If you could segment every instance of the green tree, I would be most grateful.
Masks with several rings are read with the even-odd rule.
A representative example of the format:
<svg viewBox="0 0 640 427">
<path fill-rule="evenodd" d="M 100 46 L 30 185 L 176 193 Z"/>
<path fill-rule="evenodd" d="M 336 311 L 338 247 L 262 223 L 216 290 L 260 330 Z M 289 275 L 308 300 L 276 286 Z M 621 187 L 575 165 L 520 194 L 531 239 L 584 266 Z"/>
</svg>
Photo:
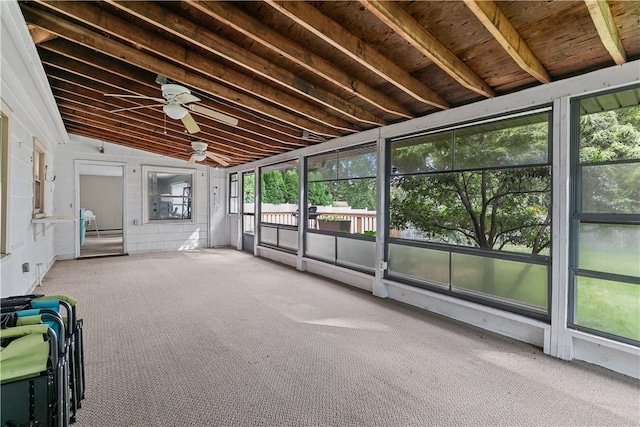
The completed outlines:
<svg viewBox="0 0 640 427">
<path fill-rule="evenodd" d="M 528 250 L 536 255 L 550 246 L 550 197 L 551 179 L 549 166 L 517 166 L 546 163 L 548 154 L 548 128 L 545 115 L 540 115 L 537 124 L 516 125 L 508 128 L 495 130 L 493 125 L 478 126 L 457 132 L 453 143 L 454 133 L 448 133 L 432 136 L 415 144 L 410 143 L 393 150 L 392 161 L 395 171 L 439 172 L 426 175 L 397 176 L 392 179 L 391 210 L 390 225 L 398 229 L 414 228 L 421 231 L 424 237 L 432 241 L 494 249 Z M 455 164 L 450 152 L 455 145 Z M 446 172 L 454 167 L 464 171 Z M 494 170 L 480 169 L 488 167 L 502 167 Z"/>
<path fill-rule="evenodd" d="M 310 205 L 325 206 L 331 205 L 334 199 L 330 189 L 325 182 L 321 182 L 313 181 L 314 179 L 317 180 L 322 178 L 322 175 L 318 172 L 309 172 L 309 181 L 307 187 L 307 200 Z"/>
<path fill-rule="evenodd" d="M 284 174 L 285 194 L 285 203 L 298 204 L 299 194 L 299 179 L 297 169 L 287 169 Z"/>
<path fill-rule="evenodd" d="M 262 202 L 265 203 L 280 204 L 285 203 L 285 184 L 281 170 L 273 170 L 273 171 L 262 172 L 261 189 L 262 193 Z"/>
<path fill-rule="evenodd" d="M 245 203 L 253 203 L 255 200 L 255 175 L 252 174 L 248 175 L 244 175 L 243 180 L 243 199 Z"/>
</svg>

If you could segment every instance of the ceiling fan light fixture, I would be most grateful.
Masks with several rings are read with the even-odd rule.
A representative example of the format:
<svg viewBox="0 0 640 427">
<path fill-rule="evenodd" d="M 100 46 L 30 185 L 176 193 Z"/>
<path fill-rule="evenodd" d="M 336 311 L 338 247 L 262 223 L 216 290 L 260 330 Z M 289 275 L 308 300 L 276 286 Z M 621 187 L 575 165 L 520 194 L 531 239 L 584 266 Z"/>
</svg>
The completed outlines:
<svg viewBox="0 0 640 427">
<path fill-rule="evenodd" d="M 179 105 L 172 104 L 168 104 L 164 106 L 163 105 L 163 110 L 167 116 L 168 116 L 172 119 L 177 120 L 179 120 L 185 117 L 187 113 L 187 110 L 183 107 Z"/>
<path fill-rule="evenodd" d="M 206 159 L 206 155 L 202 153 L 194 153 L 192 156 L 194 160 L 199 162 L 204 160 Z"/>
</svg>

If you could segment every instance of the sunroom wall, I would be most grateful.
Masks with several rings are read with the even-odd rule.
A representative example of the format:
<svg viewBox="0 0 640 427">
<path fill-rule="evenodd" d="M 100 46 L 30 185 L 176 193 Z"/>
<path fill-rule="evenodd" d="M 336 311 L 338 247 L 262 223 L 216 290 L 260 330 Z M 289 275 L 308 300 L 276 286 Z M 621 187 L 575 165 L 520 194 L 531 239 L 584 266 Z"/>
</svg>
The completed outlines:
<svg viewBox="0 0 640 427">
<path fill-rule="evenodd" d="M 441 128 L 549 105 L 553 105 L 552 136 L 552 174 L 553 178 L 552 223 L 552 255 L 551 320 L 550 324 L 512 313 L 451 297 L 382 278 L 386 264 L 383 253 L 384 237 L 381 232 L 376 235 L 376 275 L 372 276 L 304 257 L 301 248 L 296 255 L 284 253 L 272 249 L 256 247 L 257 255 L 295 266 L 299 269 L 323 275 L 372 292 L 378 296 L 391 298 L 541 347 L 546 354 L 565 359 L 581 359 L 640 379 L 640 353 L 635 346 L 596 336 L 567 327 L 569 249 L 570 183 L 570 103 L 572 98 L 640 83 L 640 60 L 598 71 L 591 73 L 437 113 L 424 117 L 331 140 L 324 143 L 232 168 L 228 172 L 245 171 L 294 158 L 303 160 L 306 156 L 373 141 L 378 141 L 378 153 L 383 153 L 387 140 L 396 137 Z M 378 191 L 378 206 L 382 207 L 386 201 L 386 191 Z M 386 170 L 385 157 L 379 155 L 379 171 Z M 379 224 L 384 224 L 383 209 L 378 209 Z"/>
</svg>

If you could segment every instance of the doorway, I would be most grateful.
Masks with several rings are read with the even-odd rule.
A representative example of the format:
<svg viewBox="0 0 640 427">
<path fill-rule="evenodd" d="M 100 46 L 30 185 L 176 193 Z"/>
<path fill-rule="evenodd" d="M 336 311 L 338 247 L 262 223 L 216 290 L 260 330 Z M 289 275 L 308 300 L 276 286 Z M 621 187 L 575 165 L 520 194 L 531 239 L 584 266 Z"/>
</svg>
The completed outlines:
<svg viewBox="0 0 640 427">
<path fill-rule="evenodd" d="M 124 198 L 125 193 L 124 172 L 124 164 L 107 162 L 78 161 L 76 166 L 77 176 L 77 204 L 79 217 L 76 244 L 76 258 L 84 258 L 121 255 L 126 254 L 125 245 L 125 237 Z"/>
</svg>

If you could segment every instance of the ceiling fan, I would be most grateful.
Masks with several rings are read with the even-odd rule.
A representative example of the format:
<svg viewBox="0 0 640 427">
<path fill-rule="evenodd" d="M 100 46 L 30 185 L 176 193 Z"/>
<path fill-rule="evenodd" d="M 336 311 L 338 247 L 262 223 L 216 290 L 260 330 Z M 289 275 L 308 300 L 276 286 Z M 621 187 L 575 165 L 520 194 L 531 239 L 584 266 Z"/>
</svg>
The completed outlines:
<svg viewBox="0 0 640 427">
<path fill-rule="evenodd" d="M 235 118 L 194 103 L 201 101 L 198 97 L 192 95 L 190 90 L 185 87 L 175 84 L 162 84 L 161 89 L 163 98 L 136 95 L 120 94 L 104 94 L 106 96 L 125 98 L 149 99 L 159 103 L 113 110 L 111 112 L 119 112 L 145 108 L 149 108 L 161 106 L 165 114 L 172 119 L 177 120 L 181 120 L 188 132 L 192 134 L 200 131 L 199 126 L 189 112 L 190 111 L 202 114 L 220 122 L 236 127 L 239 121 Z"/>
<path fill-rule="evenodd" d="M 215 154 L 207 150 L 208 144 L 200 141 L 192 141 L 191 144 L 193 150 L 187 153 L 192 155 L 188 161 L 190 164 L 201 161 L 205 160 L 207 157 L 218 163 L 223 166 L 228 166 L 230 159 L 227 157 L 219 154 Z"/>
</svg>

